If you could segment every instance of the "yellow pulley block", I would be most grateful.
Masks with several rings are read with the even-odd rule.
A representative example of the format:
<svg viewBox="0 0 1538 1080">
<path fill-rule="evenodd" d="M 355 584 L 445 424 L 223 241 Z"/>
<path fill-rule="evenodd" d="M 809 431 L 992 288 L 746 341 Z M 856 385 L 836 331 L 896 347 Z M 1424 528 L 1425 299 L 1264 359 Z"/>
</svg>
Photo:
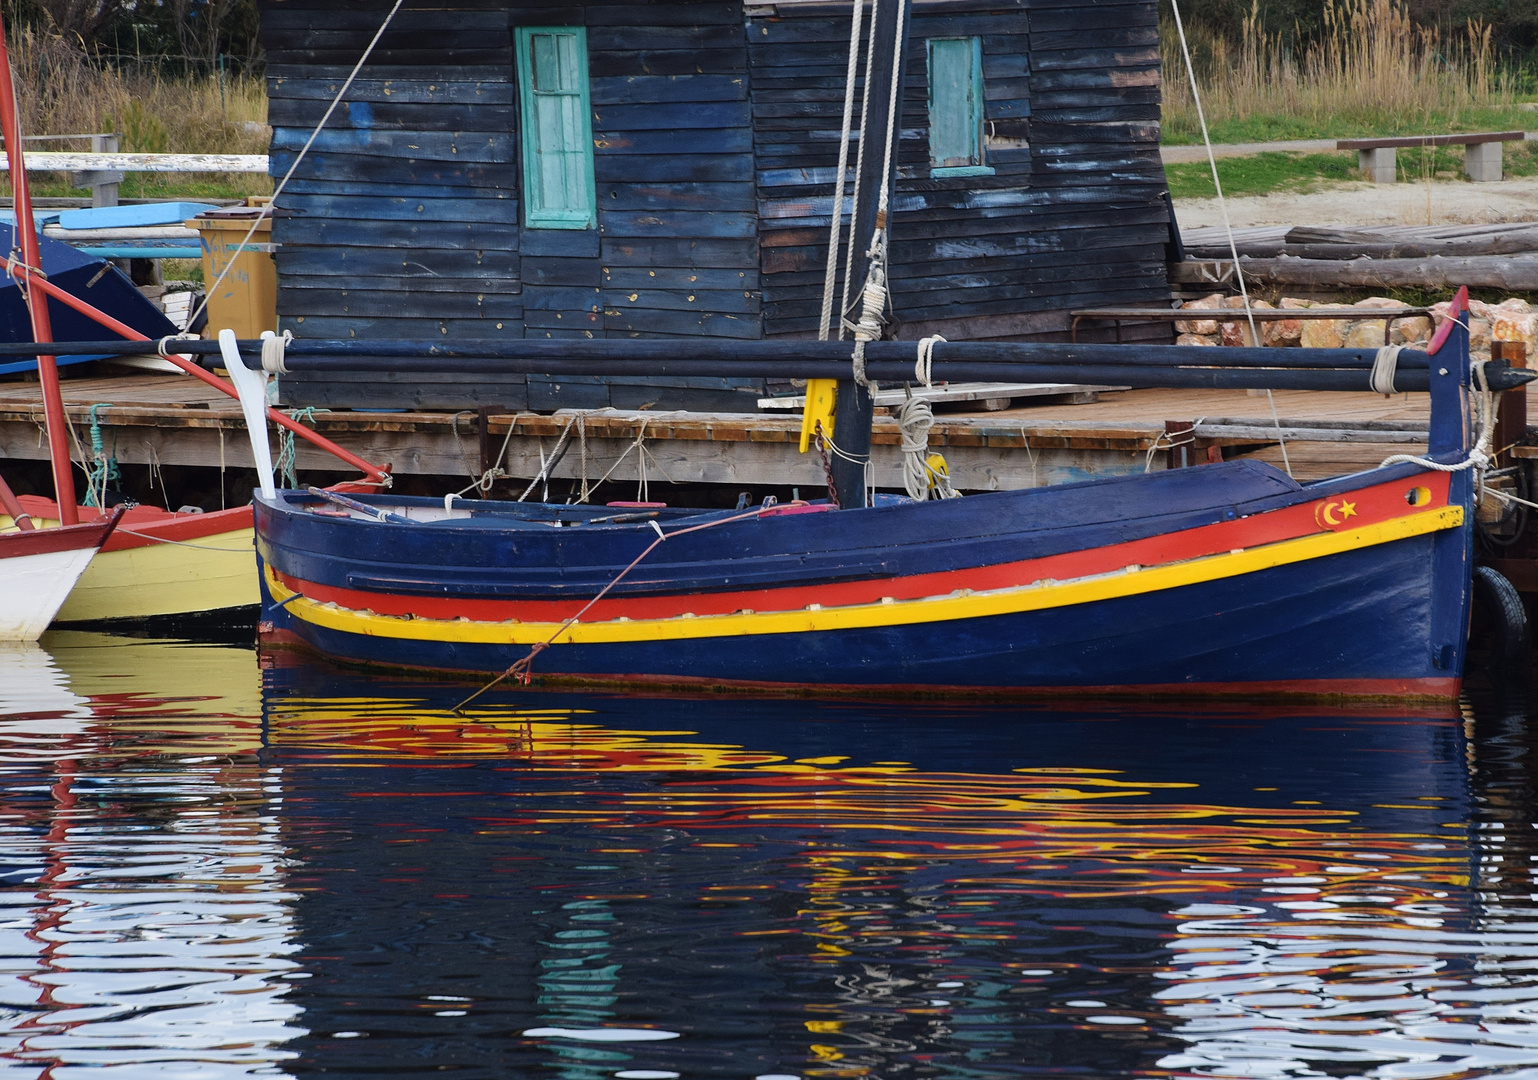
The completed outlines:
<svg viewBox="0 0 1538 1080">
<path fill-rule="evenodd" d="M 942 454 L 936 452 L 928 455 L 925 460 L 926 467 L 928 474 L 928 486 L 932 491 L 938 484 L 940 478 L 949 479 L 948 463 Z"/>
<path fill-rule="evenodd" d="M 832 435 L 837 382 L 832 379 L 813 379 L 807 381 L 799 448 L 801 453 L 807 452 L 820 422 L 824 438 L 831 439 Z"/>
</svg>

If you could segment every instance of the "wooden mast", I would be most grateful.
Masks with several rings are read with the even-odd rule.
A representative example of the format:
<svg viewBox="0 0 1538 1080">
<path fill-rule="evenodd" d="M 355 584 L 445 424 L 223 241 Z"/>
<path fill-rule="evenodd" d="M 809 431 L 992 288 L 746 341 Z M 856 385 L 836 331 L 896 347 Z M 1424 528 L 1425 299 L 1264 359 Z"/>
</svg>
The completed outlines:
<svg viewBox="0 0 1538 1080">
<path fill-rule="evenodd" d="M 40 270 L 41 266 L 35 222 L 31 207 L 13 78 L 5 37 L 3 19 L 0 19 L 0 128 L 9 162 L 17 240 L 21 260 L 26 266 Z M 78 519 L 68 439 L 68 419 L 63 407 L 55 356 L 40 354 L 37 358 L 55 492 L 61 524 L 77 525 Z M 33 293 L 24 273 L 17 281 L 26 298 L 35 342 L 53 342 L 46 296 Z"/>
<path fill-rule="evenodd" d="M 911 21 L 911 0 L 880 0 L 874 18 L 872 45 L 866 75 L 870 105 L 868 115 L 862 119 L 861 144 L 866 149 L 857 181 L 858 201 L 857 215 L 851 223 L 854 257 L 849 268 L 850 295 L 857 319 L 861 294 L 870 262 L 867 253 L 876 228 L 889 228 L 889 219 L 877 220 L 883 177 L 888 176 L 895 189 L 902 122 L 902 105 Z M 839 452 L 833 455 L 831 468 L 835 497 L 842 508 L 865 506 L 865 472 L 870 453 L 873 404 L 869 391 L 851 378 L 838 380 L 835 407 L 833 440 Z M 898 73 L 898 93 L 891 145 L 885 147 L 888 111 L 894 67 Z"/>
</svg>

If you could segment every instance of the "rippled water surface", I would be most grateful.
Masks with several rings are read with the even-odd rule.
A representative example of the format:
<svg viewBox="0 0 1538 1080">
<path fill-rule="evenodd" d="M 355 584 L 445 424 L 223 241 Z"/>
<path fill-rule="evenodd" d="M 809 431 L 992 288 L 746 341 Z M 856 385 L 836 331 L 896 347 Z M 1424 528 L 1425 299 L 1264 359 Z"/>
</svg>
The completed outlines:
<svg viewBox="0 0 1538 1080">
<path fill-rule="evenodd" d="M 1538 886 L 1525 720 L 1495 707 L 1472 713 L 1076 705 L 1043 708 L 492 692 L 463 718 L 450 712 L 465 686 L 378 679 L 250 650 L 59 633 L 37 647 L 0 646 L 0 1079 L 306 1075 L 603 1078 L 948 1077 L 1538 1077 Z"/>
</svg>

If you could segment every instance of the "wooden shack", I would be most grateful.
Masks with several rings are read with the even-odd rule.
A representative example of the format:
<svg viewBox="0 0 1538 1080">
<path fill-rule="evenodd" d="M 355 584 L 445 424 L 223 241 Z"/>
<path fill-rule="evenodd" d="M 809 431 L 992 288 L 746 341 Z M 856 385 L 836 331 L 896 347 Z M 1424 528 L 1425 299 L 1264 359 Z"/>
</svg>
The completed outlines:
<svg viewBox="0 0 1538 1080">
<path fill-rule="evenodd" d="M 275 233 L 281 325 L 301 336 L 379 338 L 724 337 L 746 339 L 816 336 L 852 19 L 849 3 L 797 0 L 750 6 L 719 0 L 538 6 L 506 0 L 414 0 L 402 9 L 279 200 Z M 1064 338 L 1072 307 L 1167 303 L 1165 179 L 1158 154 L 1159 67 L 1156 0 L 915 0 L 905 91 L 900 166 L 891 225 L 893 305 L 901 338 Z M 262 0 L 275 176 L 287 170 L 383 19 L 383 0 Z M 479 380 L 444 385 L 406 376 L 392 383 L 290 382 L 284 396 L 307 403 L 538 407 L 659 404 L 749 408 L 762 387 L 753 381 Z"/>
</svg>

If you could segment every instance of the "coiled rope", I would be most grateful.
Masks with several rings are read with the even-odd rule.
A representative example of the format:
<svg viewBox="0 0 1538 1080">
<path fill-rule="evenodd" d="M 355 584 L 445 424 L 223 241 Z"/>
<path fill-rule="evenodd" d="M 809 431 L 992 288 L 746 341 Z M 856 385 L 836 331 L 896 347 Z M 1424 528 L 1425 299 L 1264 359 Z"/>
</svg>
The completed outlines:
<svg viewBox="0 0 1538 1080">
<path fill-rule="evenodd" d="M 901 436 L 902 473 L 905 489 L 910 497 L 922 501 L 933 497 L 942 499 L 959 497 L 947 474 L 935 468 L 929 458 L 928 437 L 934 420 L 932 403 L 927 399 L 912 396 L 911 388 L 898 413 L 898 423 Z M 947 339 L 940 335 L 931 335 L 918 342 L 915 378 L 925 388 L 932 386 L 933 347 Z"/>
</svg>

